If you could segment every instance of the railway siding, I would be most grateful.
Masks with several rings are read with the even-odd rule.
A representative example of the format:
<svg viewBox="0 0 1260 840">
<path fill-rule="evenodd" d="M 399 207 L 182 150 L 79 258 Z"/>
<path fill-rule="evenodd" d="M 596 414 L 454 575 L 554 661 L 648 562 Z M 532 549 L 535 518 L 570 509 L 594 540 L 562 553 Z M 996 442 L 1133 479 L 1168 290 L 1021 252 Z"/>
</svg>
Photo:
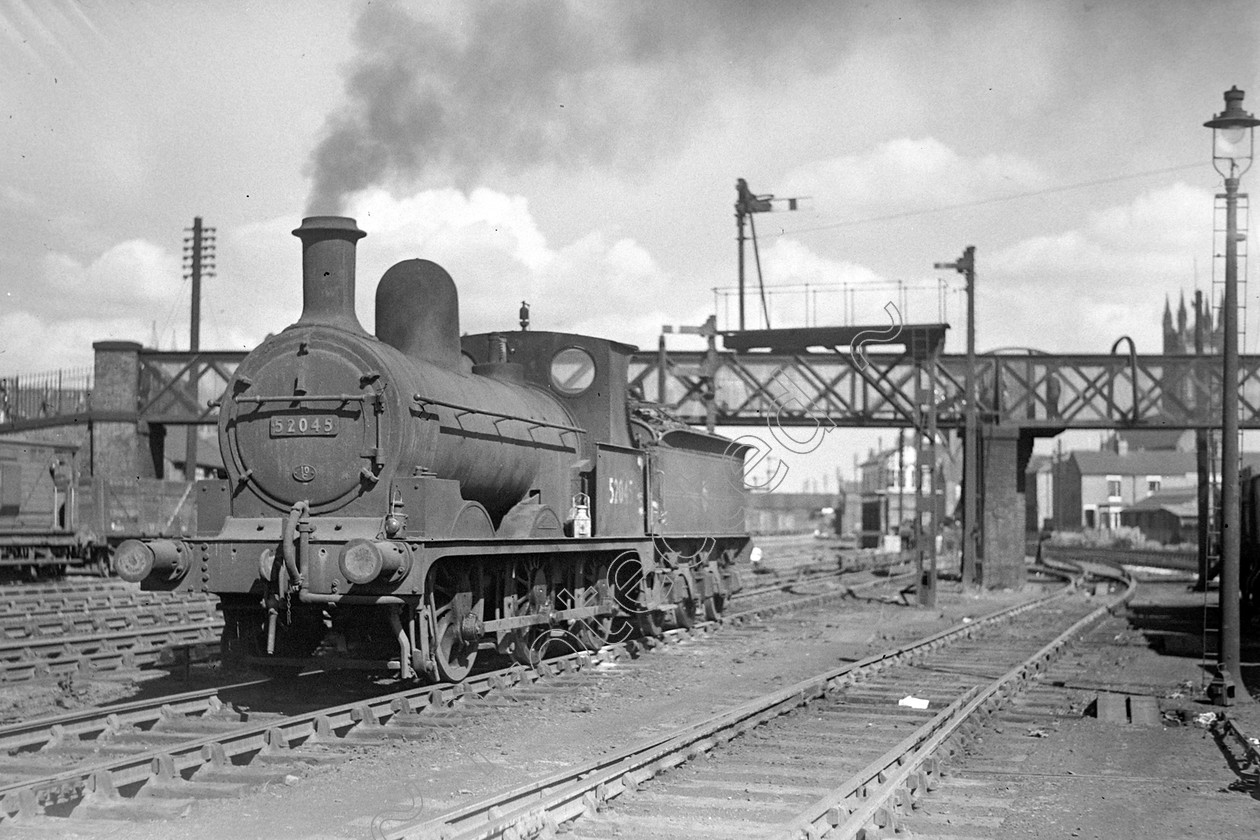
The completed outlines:
<svg viewBox="0 0 1260 840">
<path fill-rule="evenodd" d="M 28 820 L 46 814 L 72 814 L 79 819 L 162 819 L 184 814 L 194 801 L 247 791 L 266 782 L 300 777 L 309 766 L 342 761 L 356 748 L 425 736 L 469 721 L 495 707 L 549 698 L 578 678 L 577 673 L 633 668 L 633 659 L 647 649 L 671 646 L 687 636 L 705 636 L 720 625 L 709 621 L 688 630 L 669 631 L 662 640 L 627 641 L 594 654 L 580 652 L 546 661 L 536 670 L 515 666 L 503 671 L 474 677 L 459 685 L 421 687 L 296 714 L 243 712 L 204 692 L 129 704 L 92 714 L 78 713 L 0 729 L 0 745 L 8 749 L 10 764 L 0 766 L 0 777 L 12 780 L 0 786 L 4 816 Z M 854 584 L 765 606 L 755 604 L 745 615 L 732 614 L 724 620 L 732 625 L 761 616 L 848 597 L 865 587 Z M 866 587 L 895 588 L 907 582 L 904 577 L 866 577 Z"/>
<path fill-rule="evenodd" d="M 764 833 L 798 815 L 804 821 L 795 834 L 814 832 L 813 820 L 852 819 L 890 827 L 896 802 L 910 802 L 897 783 L 909 778 L 912 791 L 927 788 L 926 770 L 935 773 L 934 750 L 964 725 L 971 726 L 972 713 L 989 705 L 998 689 L 968 669 L 980 651 L 989 663 L 1026 660 L 1009 673 L 1005 664 L 1006 682 L 1036 668 L 1037 661 L 1063 644 L 1036 641 L 1056 609 L 1045 605 L 1054 598 L 1014 607 L 899 648 L 815 676 L 721 714 L 705 722 L 451 812 L 421 824 L 402 827 L 397 831 L 454 837 L 526 836 L 572 820 L 574 836 L 701 836 L 725 837 Z M 822 800 L 817 785 L 779 784 L 750 797 L 766 766 L 798 765 L 816 772 L 819 764 L 850 779 Z M 907 685 L 918 686 L 932 705 L 949 707 L 903 741 L 907 717 L 894 696 L 905 692 Z M 1024 651 L 1005 634 L 984 644 L 975 641 L 984 628 L 1036 607 L 1040 612 L 1018 632 Z M 1077 598 L 1057 612 L 1071 614 L 1070 623 L 1085 613 L 1098 617 Z M 938 649 L 961 638 L 965 651 L 940 654 Z M 705 775 L 711 766 L 735 776 L 724 780 Z M 879 708 L 897 710 L 890 714 L 870 714 L 876 696 Z M 857 682 L 873 672 L 892 674 Z M 859 686 L 848 703 L 848 683 Z M 813 717 L 820 713 L 829 718 L 826 725 Z M 913 659 L 926 659 L 927 665 L 910 665 Z M 1062 615 L 1053 622 L 1064 630 Z M 665 771 L 686 764 L 677 774 Z M 959 658 L 941 665 L 952 653 Z"/>
<path fill-rule="evenodd" d="M 1106 617 L 1024 693 L 995 715 L 949 758 L 938 787 L 902 816 L 900 837 L 921 840 L 955 834 L 976 838 L 1021 837 L 1105 837 L 1127 840 L 1149 837 L 1254 838 L 1257 754 L 1249 738 L 1260 717 L 1253 703 L 1223 709 L 1202 703 L 1204 674 L 1197 656 L 1170 655 L 1155 641 L 1167 628 L 1167 617 L 1202 604 L 1202 595 L 1186 591 L 1185 584 L 1143 584 L 1126 614 Z"/>
<path fill-rule="evenodd" d="M 223 621 L 213 599 L 202 594 L 177 594 L 145 591 L 121 581 L 99 580 L 0 587 L 0 684 L 138 668 L 156 665 L 178 665 L 197 657 L 192 648 L 216 647 Z"/>
</svg>

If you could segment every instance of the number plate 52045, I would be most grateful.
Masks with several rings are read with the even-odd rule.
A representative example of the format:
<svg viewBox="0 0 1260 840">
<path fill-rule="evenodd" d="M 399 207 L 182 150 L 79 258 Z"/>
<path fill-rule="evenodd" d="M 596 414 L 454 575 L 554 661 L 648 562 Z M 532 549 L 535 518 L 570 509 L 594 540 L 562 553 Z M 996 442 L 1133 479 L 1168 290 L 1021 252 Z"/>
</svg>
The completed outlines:
<svg viewBox="0 0 1260 840">
<path fill-rule="evenodd" d="M 338 432 L 338 418 L 331 416 L 309 416 L 288 415 L 271 418 L 269 426 L 270 437 L 336 436 Z"/>
</svg>

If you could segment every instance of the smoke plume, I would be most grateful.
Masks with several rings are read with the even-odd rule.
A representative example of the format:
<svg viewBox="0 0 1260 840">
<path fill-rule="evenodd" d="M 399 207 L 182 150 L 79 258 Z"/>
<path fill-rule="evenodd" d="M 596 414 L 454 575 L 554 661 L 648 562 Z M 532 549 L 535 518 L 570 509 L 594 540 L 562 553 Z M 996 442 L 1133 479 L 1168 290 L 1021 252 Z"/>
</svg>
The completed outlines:
<svg viewBox="0 0 1260 840">
<path fill-rule="evenodd" d="M 349 194 L 373 185 L 411 185 L 428 178 L 465 188 L 490 171 L 514 172 L 534 165 L 575 164 L 635 166 L 672 144 L 719 84 L 746 81 L 774 58 L 814 52 L 784 49 L 827 30 L 826 18 L 839 16 L 835 3 L 777 4 L 707 0 L 672 3 L 637 2 L 581 3 L 562 0 L 489 0 L 472 4 L 449 4 L 438 17 L 429 3 L 413 14 L 397 2 L 374 3 L 360 16 L 354 35 L 357 53 L 347 71 L 347 103 L 328 118 L 323 136 L 308 165 L 313 182 L 308 213 L 338 212 Z"/>
</svg>

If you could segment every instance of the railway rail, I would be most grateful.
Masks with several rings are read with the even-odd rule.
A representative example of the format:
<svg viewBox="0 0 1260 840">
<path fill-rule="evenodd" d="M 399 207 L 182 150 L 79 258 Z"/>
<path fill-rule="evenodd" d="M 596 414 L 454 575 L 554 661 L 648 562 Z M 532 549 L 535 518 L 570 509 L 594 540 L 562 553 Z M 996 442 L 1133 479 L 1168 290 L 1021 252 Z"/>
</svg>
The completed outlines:
<svg viewBox="0 0 1260 840">
<path fill-rule="evenodd" d="M 218 656 L 214 646 L 223 623 L 212 599 L 205 596 L 147 592 L 117 581 L 113 586 L 66 592 L 55 585 L 0 601 L 0 684 L 50 677 L 185 663 L 190 656 L 204 662 Z M 739 600 L 793 598 L 801 586 L 835 581 L 847 571 L 890 570 L 902 564 L 906 558 L 892 555 L 868 566 L 847 570 L 824 564 L 809 564 L 773 571 L 762 584 L 736 596 Z"/>
<path fill-rule="evenodd" d="M 690 726 L 425 821 L 397 828 L 390 836 L 476 838 L 541 836 L 563 824 L 574 838 L 703 836 L 852 837 L 871 829 L 894 830 L 899 814 L 938 783 L 942 756 L 971 736 L 982 718 L 1003 703 L 1081 631 L 1134 594 L 1131 580 L 1124 590 L 1102 602 L 1065 589 L 857 662 L 843 665 Z M 1094 573 L 1116 581 L 1114 572 L 1097 569 Z"/>
<path fill-rule="evenodd" d="M 556 686 L 594 664 L 619 662 L 653 648 L 713 632 L 723 624 L 736 624 L 846 596 L 870 587 L 901 587 L 910 576 L 877 577 L 828 592 L 768 605 L 757 604 L 713 622 L 667 631 L 663 639 L 629 640 L 608 646 L 596 653 L 576 651 L 542 661 L 535 670 L 520 665 L 472 676 L 460 683 L 417 687 L 298 713 L 246 711 L 221 698 L 234 686 L 128 703 L 0 728 L 0 747 L 9 757 L 0 760 L 0 822 L 64 817 L 161 818 L 184 812 L 198 798 L 230 795 L 301 772 L 306 765 L 340 762 L 365 745 L 387 742 L 467 721 L 525 697 L 536 686 Z"/>
<path fill-rule="evenodd" d="M 209 620 L 213 619 L 216 609 L 213 599 L 203 597 L 187 598 L 164 597 L 165 593 L 136 593 L 139 597 L 112 597 L 104 601 L 60 606 L 54 606 L 41 602 L 29 609 L 0 611 L 0 639 L 17 640 L 77 635 Z M 4 649 L 4 642 L 0 642 L 0 650 Z"/>
<path fill-rule="evenodd" d="M 22 616 L 53 612 L 76 613 L 115 609 L 133 609 L 160 604 L 181 604 L 187 602 L 206 602 L 212 599 L 203 593 L 180 593 L 144 591 L 133 585 L 119 581 L 110 585 L 97 587 L 57 586 L 22 588 L 0 587 L 0 615 L 6 620 Z"/>
<path fill-rule="evenodd" d="M 27 639 L 0 643 L 0 684 L 48 677 L 105 672 L 164 664 L 176 664 L 180 654 L 176 650 L 190 646 L 217 646 L 223 622 L 219 616 L 191 622 L 76 635 Z"/>
<path fill-rule="evenodd" d="M 56 582 L 25 582 L 0 584 L 0 603 L 48 595 L 66 595 L 80 593 L 136 590 L 136 586 L 117 579 L 87 578 L 66 578 Z"/>
<path fill-rule="evenodd" d="M 736 595 L 736 599 L 746 599 L 778 592 L 792 591 L 800 587 L 842 579 L 847 574 L 869 572 L 877 574 L 887 574 L 914 562 L 914 552 L 901 553 L 850 559 L 848 563 L 840 562 L 829 563 L 812 561 L 786 568 L 767 569 L 764 573 L 752 575 L 750 585 Z"/>
<path fill-rule="evenodd" d="M 96 581 L 85 585 L 77 583 L 3 588 L 0 592 L 0 683 L 140 667 L 177 661 L 179 649 L 173 651 L 172 646 L 207 645 L 216 642 L 223 622 L 212 599 L 202 594 L 176 594 L 144 591 L 122 581 Z"/>
</svg>

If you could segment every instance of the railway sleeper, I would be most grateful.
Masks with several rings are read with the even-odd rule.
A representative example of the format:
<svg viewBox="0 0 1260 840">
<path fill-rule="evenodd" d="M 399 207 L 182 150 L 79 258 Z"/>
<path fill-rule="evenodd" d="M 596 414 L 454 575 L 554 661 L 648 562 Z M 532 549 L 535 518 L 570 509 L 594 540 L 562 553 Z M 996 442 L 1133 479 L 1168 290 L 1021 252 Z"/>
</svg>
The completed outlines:
<svg viewBox="0 0 1260 840">
<path fill-rule="evenodd" d="M 161 733 L 174 733 L 182 735 L 211 734 L 234 731 L 241 728 L 242 722 L 239 717 L 235 718 L 188 715 L 173 711 L 167 712 L 164 708 L 162 719 L 155 723 L 149 731 Z"/>
<path fill-rule="evenodd" d="M 290 761 L 251 762 L 247 764 L 236 764 L 230 761 L 211 761 L 197 768 L 190 778 L 190 782 L 238 785 L 253 788 L 272 783 L 284 783 L 291 777 L 304 775 L 315 762 Z"/>
<path fill-rule="evenodd" d="M 186 778 L 177 770 L 174 758 L 167 754 L 154 760 L 155 772 L 140 790 L 138 797 L 154 797 L 167 799 L 208 798 L 234 798 L 248 791 L 251 787 L 246 783 L 230 782 L 195 781 L 190 778 Z"/>
<path fill-rule="evenodd" d="M 192 798 L 162 798 L 149 796 L 123 797 L 116 788 L 111 775 L 107 772 L 94 773 L 89 786 L 89 790 L 71 812 L 70 818 L 77 819 L 129 821 L 134 822 L 164 820 L 183 817 L 190 813 L 195 803 Z"/>
</svg>

